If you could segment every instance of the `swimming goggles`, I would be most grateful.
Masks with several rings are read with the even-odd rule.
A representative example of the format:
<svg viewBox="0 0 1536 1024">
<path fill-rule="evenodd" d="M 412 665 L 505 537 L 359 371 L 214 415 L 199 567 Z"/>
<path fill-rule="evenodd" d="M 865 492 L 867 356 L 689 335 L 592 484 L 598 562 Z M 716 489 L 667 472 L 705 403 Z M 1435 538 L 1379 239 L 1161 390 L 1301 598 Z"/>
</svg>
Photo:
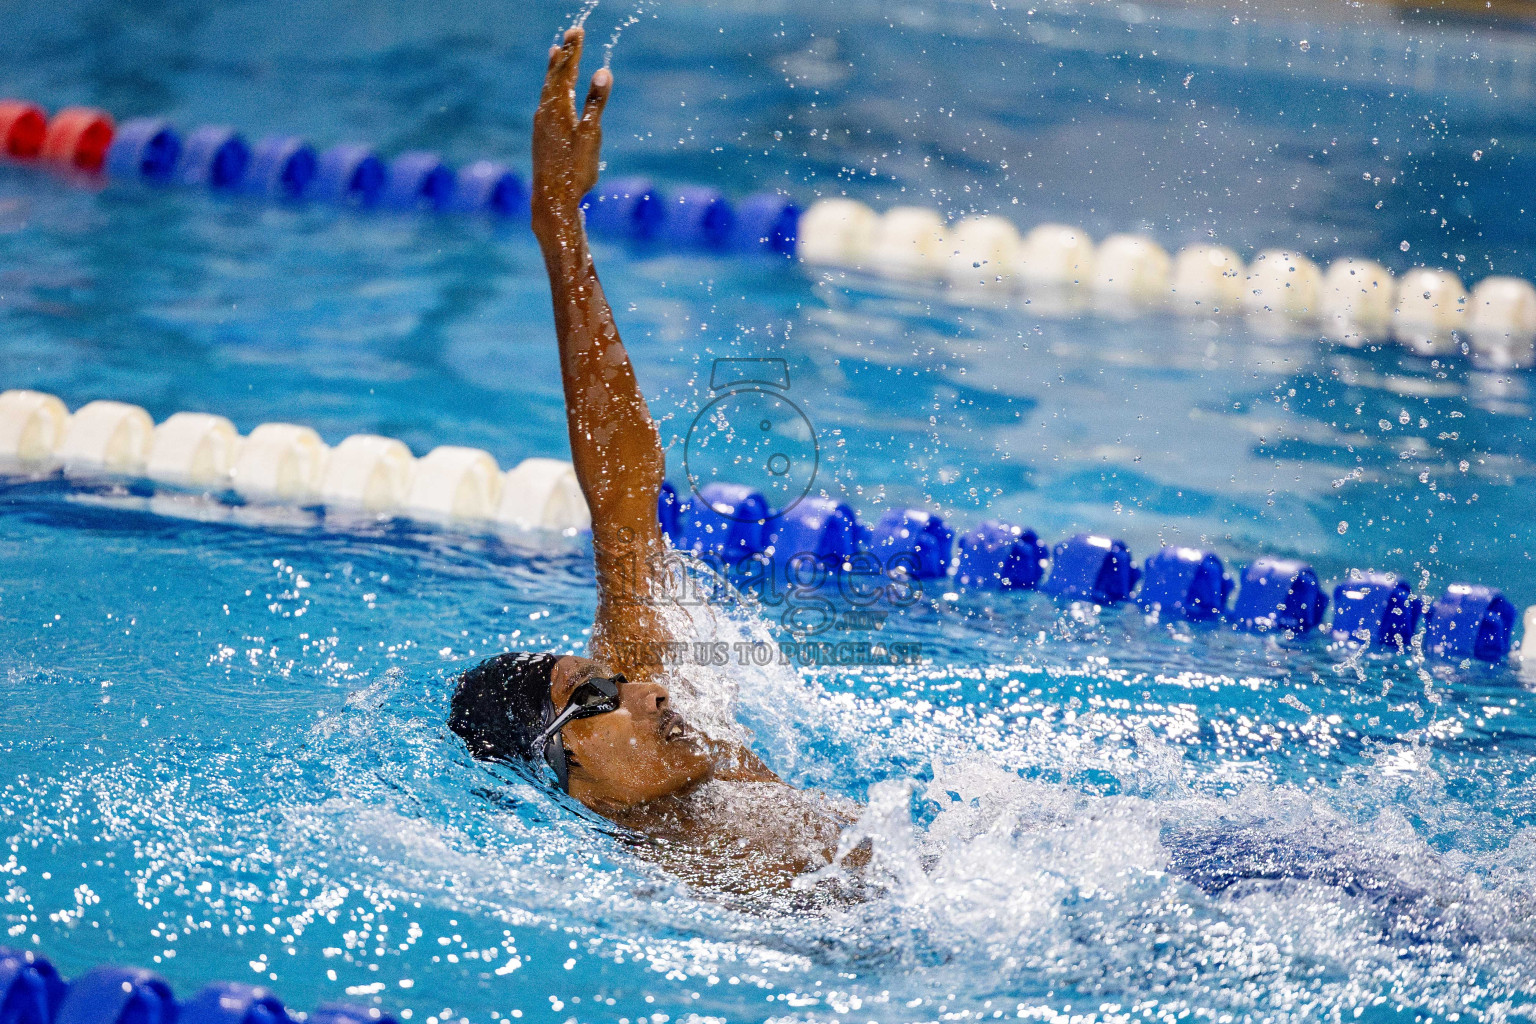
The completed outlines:
<svg viewBox="0 0 1536 1024">
<path fill-rule="evenodd" d="M 550 722 L 534 742 L 534 749 L 540 752 L 546 762 L 553 770 L 562 791 L 569 793 L 569 765 L 561 734 L 563 727 L 571 721 L 592 717 L 617 710 L 620 706 L 619 685 L 628 681 L 621 674 L 610 677 L 593 677 L 578 685 L 565 706 L 558 715 L 554 714 L 552 702 L 546 699 L 546 719 Z"/>
</svg>

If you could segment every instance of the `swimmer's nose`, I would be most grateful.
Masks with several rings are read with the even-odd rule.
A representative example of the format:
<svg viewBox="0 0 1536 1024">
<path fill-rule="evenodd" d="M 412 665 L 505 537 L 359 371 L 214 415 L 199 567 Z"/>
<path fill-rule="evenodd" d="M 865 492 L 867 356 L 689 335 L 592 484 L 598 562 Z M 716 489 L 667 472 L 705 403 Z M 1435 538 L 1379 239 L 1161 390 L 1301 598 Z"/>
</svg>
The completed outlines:
<svg viewBox="0 0 1536 1024">
<path fill-rule="evenodd" d="M 670 695 L 665 686 L 657 683 L 629 683 L 626 688 L 626 702 L 633 700 L 636 706 L 642 710 L 659 712 L 668 709 Z"/>
</svg>

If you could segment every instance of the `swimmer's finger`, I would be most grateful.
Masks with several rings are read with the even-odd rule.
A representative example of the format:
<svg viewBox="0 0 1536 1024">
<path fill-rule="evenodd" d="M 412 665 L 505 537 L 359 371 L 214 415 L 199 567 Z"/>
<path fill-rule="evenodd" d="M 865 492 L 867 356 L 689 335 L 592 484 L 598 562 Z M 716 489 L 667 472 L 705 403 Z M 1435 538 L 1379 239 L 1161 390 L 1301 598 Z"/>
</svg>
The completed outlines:
<svg viewBox="0 0 1536 1024">
<path fill-rule="evenodd" d="M 566 93 L 574 99 L 575 86 L 579 70 L 584 38 L 584 29 L 580 27 L 572 27 L 565 32 L 562 49 L 566 52 L 566 61 L 562 66 L 560 75 Z"/>
<path fill-rule="evenodd" d="M 581 120 L 585 126 L 599 123 L 613 86 L 613 77 L 610 69 L 604 68 L 598 70 L 593 76 L 585 103 Z"/>
<path fill-rule="evenodd" d="M 543 106 L 559 100 L 562 94 L 563 68 L 568 56 L 568 48 L 561 46 L 551 46 L 548 67 L 540 98 L 540 105 Z"/>
<path fill-rule="evenodd" d="M 540 100 L 541 104 L 565 100 L 569 105 L 573 96 L 575 77 L 578 69 L 583 33 L 578 27 L 567 31 L 561 44 L 551 47 L 548 68 Z M 570 110 L 574 120 L 574 106 Z"/>
</svg>

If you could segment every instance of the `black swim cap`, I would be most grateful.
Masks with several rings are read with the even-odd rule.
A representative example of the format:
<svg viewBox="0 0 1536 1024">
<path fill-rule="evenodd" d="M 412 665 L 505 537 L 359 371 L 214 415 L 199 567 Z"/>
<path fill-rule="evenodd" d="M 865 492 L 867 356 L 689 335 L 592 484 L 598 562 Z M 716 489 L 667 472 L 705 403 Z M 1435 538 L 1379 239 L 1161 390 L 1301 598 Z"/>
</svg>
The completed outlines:
<svg viewBox="0 0 1536 1024">
<path fill-rule="evenodd" d="M 513 762 L 534 758 L 533 742 L 543 730 L 552 672 L 561 654 L 506 653 L 487 660 L 462 674 L 452 699 L 448 725 L 464 741 L 475 759 Z"/>
</svg>

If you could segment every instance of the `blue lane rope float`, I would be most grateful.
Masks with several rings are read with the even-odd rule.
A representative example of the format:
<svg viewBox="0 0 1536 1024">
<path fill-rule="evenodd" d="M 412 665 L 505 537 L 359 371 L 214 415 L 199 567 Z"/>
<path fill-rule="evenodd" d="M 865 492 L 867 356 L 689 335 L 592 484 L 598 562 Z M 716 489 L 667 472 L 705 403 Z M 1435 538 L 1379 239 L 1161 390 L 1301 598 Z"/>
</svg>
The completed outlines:
<svg viewBox="0 0 1536 1024">
<path fill-rule="evenodd" d="M 731 245 L 733 249 L 744 251 L 763 249 L 785 256 L 794 256 L 796 249 L 798 224 L 801 212 L 800 207 L 787 197 L 770 193 L 763 193 L 747 197 L 736 206 Z"/>
<path fill-rule="evenodd" d="M 206 187 L 216 191 L 233 190 L 240 188 L 250 161 L 250 148 L 241 135 L 232 128 L 225 126 L 203 126 L 190 133 L 184 140 L 174 173 L 174 179 L 180 184 Z"/>
<path fill-rule="evenodd" d="M 1167 546 L 1145 560 L 1137 602 L 1144 611 L 1196 621 L 1213 619 L 1223 614 L 1234 583 L 1225 573 L 1222 561 L 1214 552 L 1178 546 Z"/>
<path fill-rule="evenodd" d="M 1352 573 L 1351 578 L 1335 586 L 1333 601 L 1334 611 L 1330 629 L 1334 640 L 1370 646 L 1406 648 L 1417 631 L 1422 605 L 1408 584 L 1394 575 L 1382 573 Z"/>
<path fill-rule="evenodd" d="M 1130 597 L 1140 576 L 1128 548 L 1122 540 L 1082 532 L 1058 544 L 1053 551 L 1051 572 L 1040 588 L 1043 592 L 1064 598 L 1085 600 L 1102 605 L 1113 605 Z"/>
<path fill-rule="evenodd" d="M 297 200 L 305 195 L 318 170 L 318 158 L 313 146 L 297 136 L 270 135 L 260 140 L 254 148 L 242 190 L 248 194 L 282 200 Z"/>
<path fill-rule="evenodd" d="M 120 125 L 107 154 L 105 168 L 108 175 L 114 179 L 133 180 L 158 185 L 170 183 L 182 150 L 182 140 L 170 122 L 162 118 L 135 118 Z"/>
<path fill-rule="evenodd" d="M 339 205 L 352 205 L 364 208 L 376 207 L 383 191 L 387 173 L 385 165 L 369 147 L 356 144 L 341 144 L 329 148 L 320 155 L 316 174 L 305 196 Z"/>
<path fill-rule="evenodd" d="M 588 224 L 594 232 L 642 240 L 652 238 L 660 228 L 667 215 L 666 197 L 649 179 L 637 177 L 621 177 L 605 181 L 601 180 L 582 202 Z"/>
<path fill-rule="evenodd" d="M 858 522 L 856 514 L 848 505 L 823 497 L 807 496 L 771 522 L 767 539 L 769 555 L 779 563 L 802 556 L 809 556 L 821 567 L 828 569 L 840 567 L 858 551 Z"/>
<path fill-rule="evenodd" d="M 62 1000 L 68 987 L 59 974 L 46 959 L 0 947 L 0 1024 L 50 1024 Z"/>
<path fill-rule="evenodd" d="M 1443 658 L 1472 658 L 1485 661 L 1497 661 L 1506 656 L 1510 648 L 1516 610 L 1500 591 L 1484 586 L 1453 584 L 1429 608 L 1426 619 L 1425 648 Z"/>
<path fill-rule="evenodd" d="M 487 213 L 506 218 L 528 218 L 530 203 L 530 194 L 522 179 L 505 164 L 489 160 L 478 160 L 459 171 L 450 207 L 459 213 Z"/>
<path fill-rule="evenodd" d="M 990 520 L 961 535 L 957 543 L 956 577 L 961 586 L 982 589 L 1014 590 L 1036 588 L 1041 581 L 1049 561 L 1049 550 L 1039 539 L 1034 531 L 994 520 Z"/>
<path fill-rule="evenodd" d="M 396 210 L 425 210 L 435 212 L 444 211 L 450 207 L 456 184 L 456 174 L 435 154 L 422 151 L 412 151 L 398 155 L 389 164 L 380 200 L 381 206 Z"/>
<path fill-rule="evenodd" d="M 680 512 L 682 548 L 729 564 L 762 553 L 767 546 L 768 503 L 762 495 L 744 485 L 710 483 L 700 490 L 701 501 L 691 502 Z"/>
<path fill-rule="evenodd" d="M 1257 632 L 1280 631 L 1297 634 L 1305 633 L 1317 627 L 1327 606 L 1327 598 L 1312 567 L 1300 561 L 1267 557 L 1256 560 L 1245 569 L 1232 615 L 1243 628 Z"/>
<path fill-rule="evenodd" d="M 211 983 L 183 1004 L 178 1002 L 169 983 L 152 972 L 137 968 L 106 966 L 96 968 L 67 983 L 46 959 L 34 953 L 0 947 L 0 1024 L 297 1024 L 279 998 L 266 989 L 238 983 Z M 395 1018 L 375 1008 L 335 1003 L 319 1007 L 305 1018 L 309 1024 L 398 1024 Z"/>
<path fill-rule="evenodd" d="M 886 510 L 870 532 L 869 548 L 883 559 L 889 571 L 893 567 L 902 570 L 913 579 L 939 579 L 948 574 L 952 557 L 953 533 L 940 516 L 922 509 L 896 509 Z"/>
<path fill-rule="evenodd" d="M 174 995 L 168 983 L 152 973 L 143 969 L 105 966 L 93 969 L 70 984 L 54 1018 L 54 1024 L 117 1024 L 130 1021 L 146 1024 L 175 1024 L 177 1008 Z"/>
<path fill-rule="evenodd" d="M 654 233 L 658 241 L 680 247 L 727 248 L 734 228 L 735 215 L 730 205 L 717 189 L 699 186 L 686 186 L 675 190 L 667 198 L 659 230 Z"/>
<path fill-rule="evenodd" d="M 215 983 L 204 988 L 191 1000 L 181 1006 L 177 1018 L 177 1024 L 288 1024 L 290 1018 L 280 999 L 264 988 L 236 983 Z"/>
</svg>

